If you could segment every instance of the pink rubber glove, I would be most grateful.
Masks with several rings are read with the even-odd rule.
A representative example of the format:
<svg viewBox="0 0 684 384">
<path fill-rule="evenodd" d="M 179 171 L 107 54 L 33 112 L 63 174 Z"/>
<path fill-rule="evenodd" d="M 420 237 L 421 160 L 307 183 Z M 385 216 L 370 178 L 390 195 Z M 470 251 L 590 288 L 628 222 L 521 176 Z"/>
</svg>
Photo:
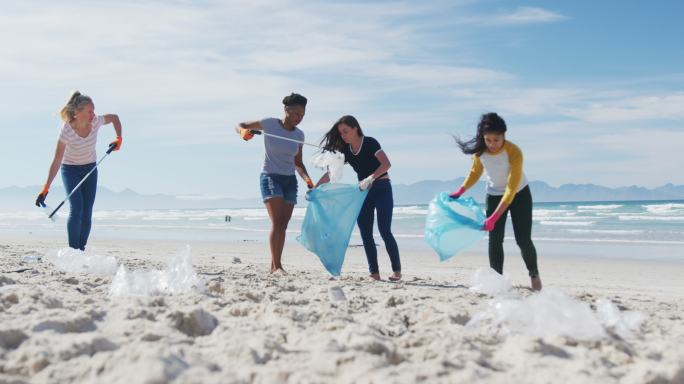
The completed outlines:
<svg viewBox="0 0 684 384">
<path fill-rule="evenodd" d="M 457 199 L 462 195 L 465 193 L 466 190 L 462 185 L 458 190 L 450 194 L 449 197 L 452 199 Z"/>
<path fill-rule="evenodd" d="M 493 230 L 497 222 L 501 215 L 497 213 L 494 213 L 484 221 L 483 230 L 488 232 Z"/>
</svg>

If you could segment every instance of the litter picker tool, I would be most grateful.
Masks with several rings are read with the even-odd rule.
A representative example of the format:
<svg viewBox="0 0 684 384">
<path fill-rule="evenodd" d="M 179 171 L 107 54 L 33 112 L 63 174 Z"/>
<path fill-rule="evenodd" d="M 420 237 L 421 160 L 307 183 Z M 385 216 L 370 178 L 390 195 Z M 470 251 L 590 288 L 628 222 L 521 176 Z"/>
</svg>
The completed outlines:
<svg viewBox="0 0 684 384">
<path fill-rule="evenodd" d="M 63 205 L 70 197 L 77 190 L 99 165 L 116 147 L 116 143 L 111 143 L 106 153 L 100 159 L 96 164 L 81 180 L 67 196 L 49 215 L 48 218 L 52 219 L 55 214 Z"/>
<path fill-rule="evenodd" d="M 339 181 L 342 177 L 342 169 L 344 165 L 344 155 L 336 151 L 326 151 L 324 147 L 285 137 L 271 134 L 258 130 L 251 129 L 249 132 L 254 135 L 263 135 L 314 147 L 322 150 L 320 154 L 315 155 L 312 161 L 314 166 L 328 172 L 330 179 L 330 181 L 335 182 Z"/>
<path fill-rule="evenodd" d="M 318 145 L 307 143 L 306 142 L 293 139 L 277 135 L 266 133 L 262 131 L 253 129 L 249 132 L 255 135 L 262 135 L 277 138 L 288 141 L 295 142 L 301 144 L 311 146 L 321 149 L 324 148 Z"/>
</svg>

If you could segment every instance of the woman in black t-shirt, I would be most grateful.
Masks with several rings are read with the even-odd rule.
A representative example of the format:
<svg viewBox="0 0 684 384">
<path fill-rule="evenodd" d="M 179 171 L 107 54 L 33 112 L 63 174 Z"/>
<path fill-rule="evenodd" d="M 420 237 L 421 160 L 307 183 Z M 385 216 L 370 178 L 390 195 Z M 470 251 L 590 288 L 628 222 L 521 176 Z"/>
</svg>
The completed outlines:
<svg viewBox="0 0 684 384">
<path fill-rule="evenodd" d="M 360 212 L 357 220 L 369 266 L 370 277 L 376 280 L 380 280 L 376 246 L 373 237 L 373 225 L 375 212 L 377 211 L 378 223 L 378 228 L 390 258 L 393 274 L 389 276 L 389 280 L 396 281 L 401 279 L 401 269 L 400 258 L 397 243 L 391 231 L 393 204 L 392 188 L 387 170 L 391 167 L 390 162 L 377 140 L 371 137 L 364 136 L 358 121 L 353 116 L 347 115 L 340 118 L 325 136 L 321 143 L 325 150 L 343 153 L 345 157 L 345 162 L 350 164 L 357 174 L 360 189 L 369 191 Z M 319 181 L 317 185 L 330 181 L 327 172 Z"/>
</svg>

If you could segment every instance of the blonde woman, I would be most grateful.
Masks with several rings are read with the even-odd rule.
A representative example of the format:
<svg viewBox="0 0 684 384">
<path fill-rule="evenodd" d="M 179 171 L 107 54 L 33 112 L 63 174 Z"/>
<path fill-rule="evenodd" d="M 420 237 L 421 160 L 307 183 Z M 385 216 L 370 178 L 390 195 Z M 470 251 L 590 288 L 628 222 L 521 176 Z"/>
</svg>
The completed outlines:
<svg viewBox="0 0 684 384">
<path fill-rule="evenodd" d="M 67 196 L 89 171 L 94 170 L 76 192 L 69 197 L 70 211 L 67 223 L 68 239 L 70 248 L 84 250 L 89 236 L 92 220 L 92 213 L 97 187 L 97 169 L 93 170 L 96 164 L 96 146 L 98 130 L 102 125 L 113 124 L 117 139 L 111 143 L 115 146 L 114 150 L 120 150 L 122 143 L 122 126 L 117 114 L 95 115 L 95 106 L 91 98 L 75 90 L 59 113 L 64 123 L 60 132 L 53 161 L 49 169 L 47 181 L 36 200 L 36 206 L 45 206 L 45 200 L 51 184 L 60 168 Z"/>
</svg>

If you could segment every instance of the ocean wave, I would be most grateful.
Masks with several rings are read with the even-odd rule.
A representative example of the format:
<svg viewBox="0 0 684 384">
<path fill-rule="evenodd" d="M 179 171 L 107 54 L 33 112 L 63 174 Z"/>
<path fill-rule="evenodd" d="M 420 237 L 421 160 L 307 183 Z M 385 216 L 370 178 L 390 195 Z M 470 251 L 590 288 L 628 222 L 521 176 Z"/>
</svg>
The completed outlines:
<svg viewBox="0 0 684 384">
<path fill-rule="evenodd" d="M 657 214 L 667 214 L 680 213 L 680 214 L 684 213 L 684 204 L 672 203 L 662 204 L 643 205 L 642 207 L 650 213 Z"/>
<path fill-rule="evenodd" d="M 534 217 L 533 219 L 537 221 L 591 221 L 596 220 L 596 216 L 548 216 L 546 217 L 540 217 L 542 218 Z"/>
<path fill-rule="evenodd" d="M 622 215 L 639 215 L 643 213 L 638 213 L 618 212 L 597 212 L 596 211 L 595 216 L 606 217 L 616 217 Z"/>
<path fill-rule="evenodd" d="M 424 235 L 422 234 L 392 234 L 397 238 L 424 238 Z"/>
<path fill-rule="evenodd" d="M 183 218 L 182 217 L 176 216 L 168 216 L 159 215 L 155 216 L 151 216 L 143 217 L 139 220 L 146 221 L 179 221 Z"/>
<path fill-rule="evenodd" d="M 49 212 L 47 212 L 44 210 L 35 210 L 33 211 L 26 211 L 8 212 L 0 213 L 0 220 L 5 221 L 27 220 L 32 221 L 37 221 L 46 219 Z"/>
<path fill-rule="evenodd" d="M 592 238 L 566 238 L 544 237 L 534 237 L 534 241 L 562 242 L 583 243 L 599 243 L 622 244 L 646 244 L 653 245 L 651 244 L 662 245 L 684 245 L 684 241 L 668 240 L 629 239 Z M 424 238 L 423 234 L 394 233 L 395 238 Z M 514 236 L 506 236 L 505 240 L 510 241 L 514 241 Z M 359 236 L 355 232 L 354 235 Z"/>
<path fill-rule="evenodd" d="M 539 222 L 541 225 L 556 226 L 590 226 L 595 224 L 595 221 L 551 221 L 543 220 Z"/>
<path fill-rule="evenodd" d="M 93 215 L 93 219 L 104 220 L 113 220 L 117 221 L 130 220 L 158 220 L 162 221 L 171 220 L 200 220 L 223 219 L 227 216 L 233 218 L 244 218 L 245 220 L 256 219 L 268 219 L 269 215 L 265 208 L 248 208 L 246 209 L 229 209 L 207 210 L 152 210 L 130 211 L 95 211 Z M 306 208 L 294 208 L 292 215 L 293 218 L 303 218 L 306 212 Z"/>
<path fill-rule="evenodd" d="M 605 234 L 624 235 L 643 234 L 647 232 L 643 230 L 610 230 L 588 229 L 568 229 L 567 232 L 574 233 L 586 233 Z"/>
<path fill-rule="evenodd" d="M 217 195 L 176 195 L 175 198 L 180 200 L 201 201 L 209 201 L 227 199 L 233 199 L 236 197 Z"/>
<path fill-rule="evenodd" d="M 642 215 L 619 215 L 617 219 L 624 221 L 659 221 L 674 222 L 684 222 L 684 216 L 664 216 Z"/>
<path fill-rule="evenodd" d="M 664 240 L 653 240 L 631 239 L 616 239 L 594 238 L 558 238 L 538 237 L 534 237 L 533 240 L 536 241 L 567 242 L 581 243 L 583 242 L 596 243 L 639 244 L 646 244 L 669 245 L 684 245 L 684 241 Z M 513 240 L 515 238 L 510 238 L 506 237 L 507 239 Z"/>
<path fill-rule="evenodd" d="M 206 230 L 217 231 L 226 231 L 230 230 L 234 231 L 251 232 L 266 233 L 270 232 L 270 229 L 258 228 L 251 228 L 232 226 L 212 226 L 214 225 L 204 226 L 178 225 L 152 225 L 130 224 L 104 224 L 98 225 L 98 229 L 113 229 L 160 230 L 164 231 L 167 230 L 185 230 L 202 231 Z M 285 232 L 293 234 L 298 234 L 302 231 L 296 230 L 288 230 Z"/>
<path fill-rule="evenodd" d="M 625 205 L 617 204 L 606 204 L 604 205 L 580 205 L 576 208 L 579 210 L 612 210 L 620 208 L 624 206 Z"/>
<path fill-rule="evenodd" d="M 540 216 L 544 217 L 553 216 L 557 216 L 563 214 L 567 215 L 576 213 L 575 212 L 574 210 L 550 209 L 533 209 L 533 216 Z"/>
<path fill-rule="evenodd" d="M 99 229 L 134 229 L 157 230 L 203 230 L 223 230 L 230 229 L 226 226 L 221 227 L 215 226 L 208 226 L 179 225 L 142 224 L 98 224 L 97 227 Z M 260 231 L 257 229 L 252 229 L 255 231 Z"/>
<path fill-rule="evenodd" d="M 393 209 L 394 214 L 406 215 L 417 216 L 424 216 L 428 214 L 428 209 L 424 207 L 418 206 L 403 206 L 397 207 L 396 205 Z"/>
<path fill-rule="evenodd" d="M 143 210 L 139 211 L 131 210 L 126 210 L 124 211 L 97 211 L 93 212 L 93 219 L 98 220 L 112 220 L 116 221 L 133 220 L 164 220 L 168 219 L 179 220 L 188 216 L 179 211 L 167 211 Z"/>
</svg>

